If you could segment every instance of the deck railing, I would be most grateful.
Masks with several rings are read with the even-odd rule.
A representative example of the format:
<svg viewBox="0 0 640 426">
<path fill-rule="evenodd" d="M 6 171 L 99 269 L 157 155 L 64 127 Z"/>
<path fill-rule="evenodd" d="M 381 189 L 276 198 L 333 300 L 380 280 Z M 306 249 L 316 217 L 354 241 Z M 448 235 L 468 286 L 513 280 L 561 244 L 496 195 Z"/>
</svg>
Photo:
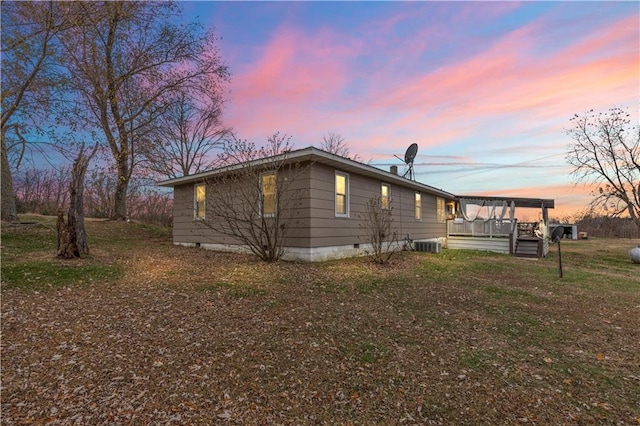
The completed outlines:
<svg viewBox="0 0 640 426">
<path fill-rule="evenodd" d="M 517 229 L 517 219 L 512 220 L 506 219 L 499 220 L 493 219 L 485 221 L 483 220 L 467 221 L 461 218 L 458 218 L 453 220 L 448 221 L 448 235 L 451 236 L 493 237 L 509 237 L 513 230 Z"/>
</svg>

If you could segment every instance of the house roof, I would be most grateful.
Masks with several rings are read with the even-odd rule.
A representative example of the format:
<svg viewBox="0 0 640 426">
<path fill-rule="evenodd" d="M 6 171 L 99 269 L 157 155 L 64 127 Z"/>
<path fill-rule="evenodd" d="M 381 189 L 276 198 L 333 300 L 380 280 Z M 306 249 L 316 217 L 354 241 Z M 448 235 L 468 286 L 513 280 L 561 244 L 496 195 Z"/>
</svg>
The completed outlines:
<svg viewBox="0 0 640 426">
<path fill-rule="evenodd" d="M 331 166 L 350 173 L 354 173 L 378 179 L 401 186 L 411 188 L 421 192 L 429 193 L 451 199 L 457 198 L 454 194 L 419 182 L 413 181 L 402 176 L 353 160 L 313 147 L 308 147 L 281 154 L 275 157 L 285 157 L 292 162 L 312 161 Z M 269 157 L 245 163 L 235 164 L 218 168 L 192 175 L 161 181 L 156 184 L 165 187 L 173 187 L 185 184 L 201 181 L 248 166 L 252 167 L 270 162 L 274 157 Z"/>
</svg>

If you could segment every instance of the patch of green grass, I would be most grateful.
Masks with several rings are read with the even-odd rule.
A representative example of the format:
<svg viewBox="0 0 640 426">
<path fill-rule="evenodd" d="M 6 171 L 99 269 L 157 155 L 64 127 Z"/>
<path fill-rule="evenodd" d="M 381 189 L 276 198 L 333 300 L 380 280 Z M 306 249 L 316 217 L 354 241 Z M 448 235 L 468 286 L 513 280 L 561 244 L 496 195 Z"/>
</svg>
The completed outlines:
<svg viewBox="0 0 640 426">
<path fill-rule="evenodd" d="M 355 353 L 359 361 L 364 363 L 371 364 L 376 362 L 382 358 L 387 352 L 387 347 L 383 344 L 378 342 L 368 341 L 364 341 L 359 344 L 355 349 Z"/>
<path fill-rule="evenodd" d="M 78 285 L 115 280 L 122 276 L 122 269 L 116 265 L 77 264 L 52 261 L 41 261 L 37 262 L 3 265 L 2 270 L 2 288 L 41 289 L 56 287 Z"/>
<path fill-rule="evenodd" d="M 369 279 L 360 280 L 355 283 L 355 289 L 358 294 L 365 295 L 372 294 L 381 290 L 387 285 L 387 281 L 384 279 L 369 277 Z"/>
<path fill-rule="evenodd" d="M 347 292 L 347 286 L 343 285 L 342 283 L 335 280 L 323 280 L 315 284 L 315 288 L 316 288 L 323 292 L 331 294 L 341 294 Z"/>
<path fill-rule="evenodd" d="M 483 366 L 496 359 L 497 356 L 495 351 L 491 350 L 485 350 L 474 349 L 463 351 L 460 360 L 460 364 L 465 367 L 469 368 L 476 369 Z"/>
<path fill-rule="evenodd" d="M 171 238 L 172 234 L 172 230 L 170 227 L 152 224 L 141 223 L 141 224 L 137 225 L 144 231 L 155 237 L 162 238 Z"/>
<path fill-rule="evenodd" d="M 483 288 L 483 291 L 490 295 L 492 298 L 507 299 L 515 299 L 520 301 L 524 300 L 536 303 L 540 303 L 544 300 L 542 298 L 523 290 L 511 287 L 501 287 L 490 285 Z"/>
<path fill-rule="evenodd" d="M 3 230 L 1 239 L 2 249 L 2 260 L 7 261 L 15 259 L 19 259 L 29 253 L 38 252 L 46 252 L 55 253 L 56 245 L 56 238 L 54 230 L 44 227 L 36 227 L 27 229 Z"/>
<path fill-rule="evenodd" d="M 573 261 L 565 258 L 564 253 L 562 258 L 563 268 L 563 277 L 559 277 L 557 257 L 550 256 L 536 264 L 532 265 L 526 273 L 537 275 L 540 281 L 547 283 L 553 283 L 561 288 L 565 286 L 579 287 L 588 290 L 598 291 L 609 290 L 637 293 L 640 289 L 640 268 L 630 262 L 617 262 L 609 263 L 605 262 L 601 263 L 602 259 L 595 263 L 584 263 L 580 260 Z M 637 269 L 637 276 L 633 276 L 633 269 Z M 611 267 L 615 264 L 621 265 L 618 267 Z"/>
<path fill-rule="evenodd" d="M 494 273 L 508 270 L 510 268 L 508 262 L 509 258 L 501 254 L 483 251 L 473 250 L 445 250 L 437 256 L 433 256 L 425 257 L 422 266 L 422 273 L 427 277 L 437 282 L 447 281 L 453 279 L 464 278 L 469 272 L 485 273 L 489 272 Z"/>
</svg>

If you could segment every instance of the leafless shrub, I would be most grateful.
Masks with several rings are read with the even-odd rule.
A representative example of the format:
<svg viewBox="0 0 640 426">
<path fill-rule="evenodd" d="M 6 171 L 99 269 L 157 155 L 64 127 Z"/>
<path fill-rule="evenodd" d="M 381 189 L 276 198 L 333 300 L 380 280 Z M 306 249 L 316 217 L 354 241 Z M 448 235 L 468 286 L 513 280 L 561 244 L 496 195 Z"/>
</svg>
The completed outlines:
<svg viewBox="0 0 640 426">
<path fill-rule="evenodd" d="M 398 243 L 398 233 L 393 227 L 394 219 L 392 213 L 393 207 L 382 208 L 380 196 L 369 200 L 365 205 L 364 211 L 358 215 L 360 220 L 359 227 L 364 234 L 365 242 L 371 246 L 371 257 L 376 263 L 383 264 L 387 263 L 400 247 Z"/>
<path fill-rule="evenodd" d="M 206 181 L 207 194 L 214 202 L 207 206 L 206 219 L 202 223 L 220 234 L 230 237 L 249 248 L 252 253 L 264 261 L 272 262 L 280 260 L 286 251 L 285 243 L 291 230 L 296 224 L 296 220 L 305 190 L 299 185 L 300 177 L 307 168 L 290 160 L 288 153 L 293 149 L 289 137 L 277 133 L 269 138 L 265 147 L 259 148 L 253 143 L 235 138 L 228 142 L 220 159 L 222 164 L 227 164 L 228 169 L 214 178 Z"/>
</svg>

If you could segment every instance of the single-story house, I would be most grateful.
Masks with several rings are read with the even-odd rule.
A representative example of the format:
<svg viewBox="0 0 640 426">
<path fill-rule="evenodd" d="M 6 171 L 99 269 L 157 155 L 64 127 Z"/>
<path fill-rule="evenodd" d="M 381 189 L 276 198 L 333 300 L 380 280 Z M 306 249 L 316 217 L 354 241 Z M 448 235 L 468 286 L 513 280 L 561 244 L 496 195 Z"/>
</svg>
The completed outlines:
<svg viewBox="0 0 640 426">
<path fill-rule="evenodd" d="M 288 260 L 318 261 L 362 255 L 371 249 L 361 222 L 367 203 L 376 198 L 380 207 L 391 211 L 399 245 L 412 244 L 413 248 L 431 251 L 436 248 L 478 249 L 529 257 L 543 257 L 549 250 L 547 208 L 554 208 L 554 200 L 531 198 L 460 196 L 401 176 L 394 165 L 387 171 L 312 147 L 308 147 L 275 156 L 222 167 L 201 173 L 163 181 L 158 185 L 174 188 L 173 225 L 173 242 L 177 245 L 200 247 L 216 250 L 248 252 L 250 247 L 240 239 L 223 231 L 227 205 L 235 209 L 241 204 L 241 213 L 233 218 L 236 222 L 259 221 L 266 223 L 287 213 L 287 221 L 269 232 L 277 233 L 286 226 L 287 231 L 282 244 L 285 254 L 282 258 Z M 540 222 L 520 223 L 514 216 L 515 208 L 540 208 L 542 213 Z M 256 174 L 244 175 L 243 181 L 225 178 L 237 174 L 241 170 L 259 170 Z M 287 190 L 280 190 L 277 182 L 288 182 Z M 253 186 L 253 192 L 242 191 L 246 186 Z"/>
<path fill-rule="evenodd" d="M 295 171 L 295 216 L 284 242 L 286 255 L 282 258 L 292 260 L 319 261 L 361 255 L 369 248 L 361 226 L 361 218 L 368 200 L 378 198 L 382 207 L 392 209 L 393 224 L 401 243 L 408 238 L 413 241 L 445 239 L 447 235 L 447 220 L 454 215 L 456 196 L 446 191 L 405 178 L 397 173 L 397 167 L 387 171 L 312 147 L 283 153 L 281 161 L 297 167 L 282 168 L 280 172 L 265 170 L 258 175 L 262 214 L 266 216 L 274 214 L 274 181 L 278 172 L 286 178 Z M 173 244 L 227 251 L 247 251 L 241 241 L 217 230 L 210 213 L 220 199 L 216 192 L 226 176 L 234 173 L 241 167 L 263 167 L 273 162 L 257 160 L 252 164 L 230 165 L 201 173 L 163 181 L 158 185 L 174 188 L 173 227 Z"/>
</svg>

